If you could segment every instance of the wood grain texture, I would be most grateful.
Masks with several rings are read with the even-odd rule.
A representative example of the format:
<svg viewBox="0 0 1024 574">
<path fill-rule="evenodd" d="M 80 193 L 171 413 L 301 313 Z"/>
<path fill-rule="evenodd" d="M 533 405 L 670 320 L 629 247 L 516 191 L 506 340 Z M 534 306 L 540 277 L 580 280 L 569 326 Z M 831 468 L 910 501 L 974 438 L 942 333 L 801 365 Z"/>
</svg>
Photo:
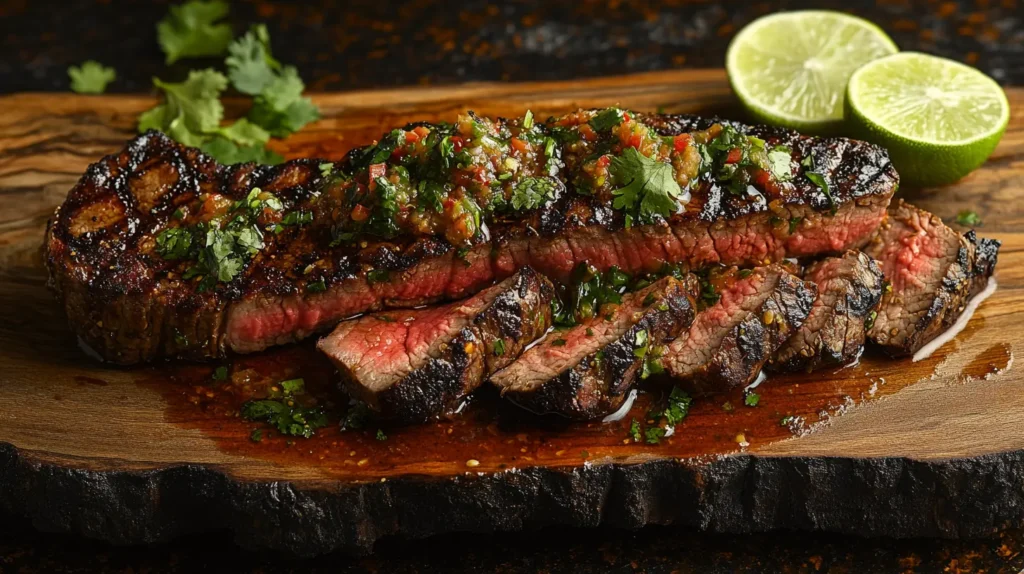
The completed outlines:
<svg viewBox="0 0 1024 574">
<path fill-rule="evenodd" d="M 210 366 L 165 364 L 136 369 L 112 369 L 96 363 L 80 352 L 46 286 L 39 250 L 45 221 L 88 164 L 124 145 L 139 112 L 154 104 L 153 98 L 23 94 L 0 98 L 0 285 L 0 505 L 49 530 L 68 530 L 121 543 L 160 541 L 185 532 L 230 528 L 240 543 L 312 554 L 336 549 L 365 550 L 383 535 L 419 537 L 447 531 L 511 530 L 539 524 L 635 526 L 673 523 L 729 532 L 789 528 L 900 536 L 974 536 L 1024 519 L 1024 379 L 1012 364 L 1024 332 L 1024 91 L 1011 89 L 1012 123 L 997 152 L 984 168 L 949 188 L 901 192 L 910 200 L 950 221 L 963 208 L 975 209 L 984 221 L 980 233 L 1004 241 L 997 273 L 999 288 L 958 338 L 921 363 L 888 360 L 868 354 L 859 366 L 834 373 L 774 377 L 761 388 L 761 406 L 745 409 L 738 394 L 700 397 L 677 434 L 656 447 L 624 441 L 628 423 L 571 425 L 524 419 L 485 396 L 458 420 L 389 430 L 387 442 L 326 428 L 314 439 L 289 445 L 280 437 L 256 445 L 248 439 L 253 426 L 234 415 L 243 396 L 234 386 L 235 374 L 266 382 L 298 374 L 316 382 L 330 399 L 330 370 L 305 345 L 233 360 L 232 386 L 209 385 Z M 540 116 L 572 108 L 610 105 L 736 116 L 736 106 L 721 71 L 686 71 L 546 84 L 485 85 L 317 95 L 325 118 L 275 147 L 287 156 L 338 157 L 350 147 L 368 142 L 389 128 L 416 119 L 451 119 L 465 108 L 493 116 L 520 114 L 528 107 Z M 782 416 L 798 416 L 797 436 L 778 422 Z M 642 419 L 650 398 L 640 401 L 632 413 Z"/>
</svg>

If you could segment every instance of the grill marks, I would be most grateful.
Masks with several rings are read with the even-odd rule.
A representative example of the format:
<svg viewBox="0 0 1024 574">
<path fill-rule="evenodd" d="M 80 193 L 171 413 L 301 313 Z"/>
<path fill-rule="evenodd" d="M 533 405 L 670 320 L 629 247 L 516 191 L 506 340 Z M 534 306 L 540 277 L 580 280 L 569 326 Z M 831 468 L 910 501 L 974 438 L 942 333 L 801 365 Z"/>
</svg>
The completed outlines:
<svg viewBox="0 0 1024 574">
<path fill-rule="evenodd" d="M 121 152 L 91 166 L 56 213 L 47 232 L 47 265 L 75 333 L 105 359 L 126 365 L 171 356 L 199 359 L 223 356 L 227 351 L 251 352 L 300 339 L 329 328 L 347 316 L 390 308 L 402 308 L 469 296 L 529 265 L 555 280 L 565 281 L 574 266 L 586 259 L 602 271 L 614 265 L 630 272 L 656 272 L 664 263 L 750 265 L 792 257 L 808 257 L 860 247 L 880 223 L 898 178 L 882 149 L 849 140 L 807 138 L 786 130 L 737 126 L 770 142 L 791 145 L 795 162 L 808 157 L 825 176 L 838 205 L 832 206 L 817 187 L 801 176 L 756 201 L 732 194 L 709 182 L 694 189 L 687 209 L 663 224 L 624 229 L 619 212 L 569 190 L 553 206 L 524 218 L 492 222 L 491 237 L 461 258 L 445 240 L 403 237 L 391 241 L 330 247 L 330 218 L 318 211 L 311 198 L 323 183 L 318 160 L 297 160 L 278 166 L 222 166 L 193 149 L 183 147 L 155 131 L 136 138 Z M 193 282 L 180 279 L 188 262 L 167 262 L 152 253 L 158 232 L 177 223 L 171 218 L 176 208 L 208 193 L 237 201 L 257 186 L 278 196 L 290 209 L 307 209 L 316 215 L 310 226 L 264 237 L 266 245 L 234 280 L 207 293 L 198 293 Z M 686 116 L 644 116 L 666 136 L 706 128 L 717 120 Z M 323 280 L 327 291 L 311 293 L 304 288 L 311 280 Z M 317 269 L 314 275 L 304 274 L 311 264 Z"/>
<path fill-rule="evenodd" d="M 769 366 L 772 370 L 783 371 L 814 370 L 822 367 L 846 364 L 858 357 L 863 350 L 865 338 L 865 323 L 878 306 L 883 291 L 883 274 L 877 263 L 861 252 L 849 251 L 841 257 L 825 259 L 810 265 L 803 278 L 817 286 L 818 296 L 805 322 L 776 353 Z"/>
<path fill-rule="evenodd" d="M 869 333 L 869 338 L 892 356 L 910 355 L 952 325 L 962 312 L 970 296 L 982 289 L 994 268 L 1000 243 L 994 240 L 978 239 L 973 230 L 962 235 L 945 226 L 938 217 L 900 201 L 889 209 L 889 217 L 864 252 L 878 261 L 886 278 L 891 282 L 891 289 L 883 295 L 877 318 Z"/>
<path fill-rule="evenodd" d="M 502 396 L 529 410 L 539 414 L 552 413 L 575 419 L 594 419 L 613 412 L 623 403 L 629 390 L 640 376 L 643 362 L 642 354 L 657 354 L 664 341 L 677 335 L 692 322 L 694 314 L 695 281 L 682 282 L 667 277 L 637 292 L 624 296 L 621 304 L 584 323 L 565 331 L 555 331 L 528 350 L 515 363 L 491 376 L 491 381 L 500 391 Z"/>
<path fill-rule="evenodd" d="M 320 341 L 317 347 L 335 363 L 350 394 L 361 399 L 382 416 L 408 422 L 428 420 L 453 411 L 488 376 L 512 362 L 527 344 L 543 335 L 551 323 L 551 305 L 554 289 L 549 280 L 526 267 L 512 277 L 459 303 L 419 310 L 385 312 L 342 323 L 334 332 Z"/>
<path fill-rule="evenodd" d="M 720 300 L 699 314 L 691 327 L 668 346 L 663 362 L 666 371 L 674 377 L 694 382 L 700 389 L 711 390 L 718 388 L 746 386 L 753 382 L 774 352 L 803 324 L 817 295 L 816 285 L 797 279 L 778 264 L 743 272 L 733 269 L 718 279 Z"/>
</svg>

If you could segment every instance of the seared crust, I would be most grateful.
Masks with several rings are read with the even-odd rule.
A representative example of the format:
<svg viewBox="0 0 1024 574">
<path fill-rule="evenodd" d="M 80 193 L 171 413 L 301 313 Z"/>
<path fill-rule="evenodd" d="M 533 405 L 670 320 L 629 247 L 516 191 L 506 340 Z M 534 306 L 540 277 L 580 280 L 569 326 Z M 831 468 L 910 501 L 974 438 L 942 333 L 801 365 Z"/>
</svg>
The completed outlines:
<svg viewBox="0 0 1024 574">
<path fill-rule="evenodd" d="M 996 240 L 979 239 L 973 230 L 961 235 L 944 225 L 940 218 L 901 200 L 890 208 L 888 218 L 872 241 L 865 249 L 866 253 L 878 260 L 892 287 L 883 295 L 876 321 L 867 336 L 893 357 L 911 355 L 951 326 L 959 317 L 971 296 L 984 288 L 996 264 L 1000 242 Z"/>
<path fill-rule="evenodd" d="M 843 251 L 863 245 L 881 219 L 898 179 L 883 149 L 853 140 L 808 138 L 784 129 L 739 127 L 770 142 L 791 145 L 795 162 L 809 157 L 828 183 L 834 203 L 809 179 L 799 176 L 768 196 L 739 197 L 708 181 L 696 187 L 687 208 L 663 224 L 624 228 L 621 212 L 568 190 L 557 202 L 517 219 L 493 221 L 490 236 L 464 254 L 437 237 L 407 237 L 331 247 L 331 222 L 318 219 L 306 226 L 265 235 L 266 246 L 248 262 L 236 278 L 202 294 L 194 281 L 181 279 L 188 263 L 166 261 L 153 253 L 155 237 L 165 228 L 194 223 L 203 213 L 188 213 L 180 223 L 171 216 L 179 206 L 196 204 L 201 196 L 240 200 L 255 186 L 278 196 L 288 210 L 313 208 L 323 182 L 317 159 L 297 160 L 279 166 L 221 165 L 194 149 L 186 148 L 153 131 L 136 137 L 123 151 L 91 166 L 50 221 L 45 250 L 52 286 L 61 299 L 74 332 L 103 359 L 123 365 L 174 356 L 199 359 L 223 356 L 227 351 L 248 352 L 294 341 L 329 328 L 345 317 L 374 310 L 414 306 L 470 295 L 528 265 L 556 280 L 566 281 L 576 264 L 586 259 L 602 270 L 614 265 L 628 272 L 654 272 L 667 262 L 698 266 L 710 263 L 748 264 Z M 664 135 L 707 127 L 717 120 L 685 116 L 645 116 Z M 310 293 L 305 286 L 321 280 L 327 291 Z M 388 279 L 368 281 L 369 271 Z"/>
<path fill-rule="evenodd" d="M 542 336 L 551 325 L 554 288 L 549 280 L 527 267 L 493 289 L 500 292 L 474 317 L 462 316 L 462 305 L 454 306 L 448 314 L 430 313 L 430 320 L 445 324 L 468 321 L 464 326 L 433 341 L 423 341 L 425 358 L 422 362 L 412 356 L 422 350 L 408 347 L 413 344 L 403 336 L 421 311 L 387 312 L 344 323 L 335 332 L 321 340 L 318 346 L 336 364 L 348 393 L 362 400 L 382 417 L 404 422 L 419 422 L 447 415 L 458 408 L 466 396 L 474 390 L 490 375 L 514 361 L 526 345 Z M 412 370 L 400 375 L 382 371 L 378 364 L 362 364 L 366 355 L 387 355 L 398 354 L 395 368 L 407 368 L 411 360 L 415 362 Z"/>
<path fill-rule="evenodd" d="M 830 258 L 814 263 L 807 270 L 803 278 L 817 285 L 818 296 L 807 319 L 798 331 L 784 343 L 767 366 L 773 371 L 812 371 L 821 367 L 845 364 L 854 360 L 862 353 L 866 335 L 866 323 L 875 311 L 881 298 L 883 287 L 883 275 L 877 263 L 861 252 L 851 251 L 839 258 Z"/>
<path fill-rule="evenodd" d="M 491 380 L 505 398 L 528 410 L 540 414 L 558 414 L 569 418 L 584 420 L 598 418 L 615 411 L 624 401 L 630 389 L 640 376 L 642 360 L 638 353 L 637 334 L 645 330 L 651 353 L 667 339 L 675 336 L 692 322 L 694 314 L 694 282 L 683 282 L 667 277 L 640 291 L 626 296 L 610 316 L 600 316 L 564 332 L 553 332 L 508 367 L 492 376 Z M 612 339 L 605 346 L 591 344 L 591 340 L 608 338 L 611 333 Z"/>
</svg>

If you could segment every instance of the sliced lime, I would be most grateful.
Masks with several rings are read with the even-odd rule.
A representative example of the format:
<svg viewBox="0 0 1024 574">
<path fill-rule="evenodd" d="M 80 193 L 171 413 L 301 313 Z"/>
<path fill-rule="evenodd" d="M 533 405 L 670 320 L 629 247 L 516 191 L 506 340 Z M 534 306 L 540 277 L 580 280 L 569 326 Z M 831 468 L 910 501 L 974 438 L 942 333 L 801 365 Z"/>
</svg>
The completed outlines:
<svg viewBox="0 0 1024 574">
<path fill-rule="evenodd" d="M 880 59 L 866 65 L 852 75 L 847 91 L 847 122 L 854 135 L 886 147 L 903 183 L 915 186 L 942 185 L 956 181 L 978 167 L 990 156 L 1004 133 L 1009 121 L 1009 106 L 1005 93 L 995 81 L 977 70 L 958 62 L 925 54 L 906 52 Z"/>
<path fill-rule="evenodd" d="M 842 122 L 845 90 L 850 75 L 864 63 L 898 52 L 896 45 L 880 28 L 865 20 L 838 12 L 812 10 L 779 13 L 763 17 L 753 22 L 738 33 L 729 46 L 726 65 L 732 87 L 749 112 L 761 121 L 814 133 L 834 131 Z"/>
</svg>

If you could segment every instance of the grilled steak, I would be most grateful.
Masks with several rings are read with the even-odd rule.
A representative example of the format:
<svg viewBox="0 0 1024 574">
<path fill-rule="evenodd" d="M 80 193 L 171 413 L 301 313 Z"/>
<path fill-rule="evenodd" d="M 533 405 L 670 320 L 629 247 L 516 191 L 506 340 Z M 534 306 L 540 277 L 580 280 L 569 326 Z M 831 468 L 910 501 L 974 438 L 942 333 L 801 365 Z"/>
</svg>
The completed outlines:
<svg viewBox="0 0 1024 574">
<path fill-rule="evenodd" d="M 949 327 L 958 318 L 970 296 L 984 287 L 994 268 L 1001 242 L 977 238 L 973 230 L 961 235 L 944 225 L 940 218 L 904 202 L 900 201 L 889 209 L 889 217 L 864 252 L 878 261 L 891 287 L 883 296 L 876 320 L 868 333 L 870 340 L 879 345 L 890 355 L 899 356 L 912 354 Z"/>
<path fill-rule="evenodd" d="M 812 370 L 822 367 L 849 363 L 861 354 L 865 340 L 866 322 L 870 320 L 881 298 L 883 286 L 883 275 L 877 263 L 861 252 L 851 251 L 840 257 L 828 258 L 813 264 L 805 271 L 804 280 L 816 284 L 818 294 L 809 315 L 802 325 L 779 349 L 768 365 L 770 369 L 783 371 Z"/>
<path fill-rule="evenodd" d="M 317 346 L 335 363 L 350 394 L 364 401 L 370 408 L 386 417 L 409 422 L 422 421 L 452 412 L 488 376 L 512 362 L 526 345 L 543 335 L 551 323 L 553 287 L 549 281 L 527 267 L 513 276 L 463 301 L 421 310 L 399 310 L 381 313 L 342 323 Z"/>
<path fill-rule="evenodd" d="M 336 165 L 301 159 L 278 166 L 222 165 L 153 131 L 135 138 L 124 150 L 91 166 L 50 221 L 44 249 L 52 283 L 80 340 L 106 360 L 126 364 L 171 356 L 201 359 L 291 342 L 331 327 L 344 317 L 380 309 L 408 307 L 471 295 L 527 265 L 560 282 L 584 259 L 603 271 L 614 265 L 630 273 L 655 271 L 665 263 L 738 265 L 844 251 L 867 242 L 883 217 L 898 178 L 883 149 L 858 141 L 802 137 L 789 130 L 741 126 L 704 118 L 604 112 L 581 111 L 540 123 L 522 119 L 494 122 L 468 114 L 452 125 L 419 124 L 391 132 L 375 145 L 357 149 Z M 804 176 L 808 164 L 828 182 L 826 191 Z"/>
<path fill-rule="evenodd" d="M 692 381 L 703 390 L 745 386 L 753 382 L 772 355 L 788 338 L 802 326 L 817 295 L 815 284 L 799 280 L 778 264 L 749 270 L 730 269 L 709 278 L 703 293 L 704 297 L 713 292 L 718 297 L 716 302 L 698 314 L 691 327 L 668 345 L 662 364 L 667 372 L 675 377 Z"/>
<path fill-rule="evenodd" d="M 589 419 L 601 417 L 616 410 L 624 401 L 630 388 L 642 373 L 645 361 L 655 360 L 665 339 L 676 335 L 690 324 L 694 317 L 693 287 L 670 277 L 666 277 L 639 291 L 624 296 L 621 305 L 605 307 L 599 315 L 566 331 L 554 331 L 509 366 L 491 377 L 491 382 L 499 388 L 502 396 L 537 414 L 556 413 L 573 419 Z"/>
</svg>

